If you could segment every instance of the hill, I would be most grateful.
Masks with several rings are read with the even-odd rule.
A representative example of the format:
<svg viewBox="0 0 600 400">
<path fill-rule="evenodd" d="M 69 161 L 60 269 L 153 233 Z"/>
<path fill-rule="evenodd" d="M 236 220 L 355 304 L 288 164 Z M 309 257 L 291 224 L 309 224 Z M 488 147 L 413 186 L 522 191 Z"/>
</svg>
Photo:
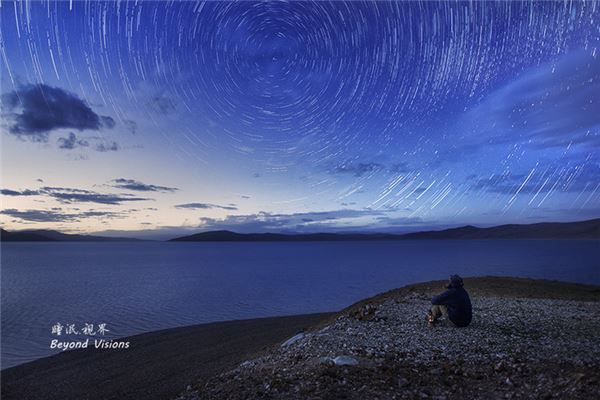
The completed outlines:
<svg viewBox="0 0 600 400">
<path fill-rule="evenodd" d="M 600 239 L 600 219 L 594 219 L 592 220 L 564 223 L 511 224 L 485 228 L 480 228 L 472 226 L 467 226 L 439 231 L 430 231 L 411 233 L 402 236 L 406 239 Z"/>
<path fill-rule="evenodd" d="M 467 226 L 437 231 L 427 231 L 404 234 L 371 233 L 322 233 L 300 234 L 256 233 L 243 234 L 225 230 L 204 232 L 172 239 L 170 241 L 245 241 L 249 242 L 256 241 L 345 241 L 368 240 L 414 240 L 437 239 L 600 239 L 600 219 L 594 219 L 585 221 L 562 223 L 511 224 L 485 228 L 481 228 L 473 226 Z"/>
<path fill-rule="evenodd" d="M 35 230 L 13 231 L 7 231 L 3 229 L 0 229 L 0 240 L 3 242 L 28 241 L 136 241 L 140 239 L 128 238 L 119 238 L 87 235 L 67 234 L 51 230 Z"/>
<path fill-rule="evenodd" d="M 182 237 L 171 239 L 171 241 L 336 241 L 359 240 L 393 240 L 398 238 L 398 235 L 392 234 L 377 233 L 371 234 L 351 233 L 347 234 L 339 233 L 326 233 L 294 234 L 264 233 L 257 233 L 243 234 L 224 230 L 212 231 L 204 232 Z"/>
</svg>

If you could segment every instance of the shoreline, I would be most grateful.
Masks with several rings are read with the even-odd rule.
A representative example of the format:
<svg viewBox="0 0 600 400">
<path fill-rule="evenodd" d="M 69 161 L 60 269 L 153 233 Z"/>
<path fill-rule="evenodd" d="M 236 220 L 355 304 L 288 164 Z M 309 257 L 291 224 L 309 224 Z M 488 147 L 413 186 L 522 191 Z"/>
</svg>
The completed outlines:
<svg viewBox="0 0 600 400">
<path fill-rule="evenodd" d="M 329 324 L 339 316 L 355 312 L 366 304 L 380 304 L 392 298 L 398 298 L 416 293 L 430 295 L 440 290 L 445 281 L 431 281 L 414 284 L 391 290 L 353 304 L 338 312 L 219 322 L 156 331 L 118 339 L 131 341 L 131 348 L 126 350 L 83 349 L 68 351 L 2 370 L 2 398 L 27 400 L 36 398 L 55 399 L 76 398 L 99 399 L 133 399 L 142 397 L 148 399 L 172 398 L 185 391 L 188 385 L 205 381 L 269 350 L 277 347 L 300 330 L 314 330 Z M 472 297 L 481 298 L 495 297 L 555 299 L 599 302 L 600 298 L 600 286 L 522 278 L 500 277 L 482 277 L 478 278 L 465 278 L 465 285 Z"/>
<path fill-rule="evenodd" d="M 113 350 L 90 348 L 65 351 L 60 353 L 1 370 L 1 399 L 69 399 L 74 398 L 97 399 L 163 399 L 173 397 L 185 389 L 188 383 L 199 378 L 207 378 L 226 370 L 259 353 L 274 343 L 282 341 L 303 329 L 308 329 L 331 316 L 335 313 L 322 313 L 217 322 L 159 330 L 117 339 L 130 342 L 130 348 Z"/>
</svg>

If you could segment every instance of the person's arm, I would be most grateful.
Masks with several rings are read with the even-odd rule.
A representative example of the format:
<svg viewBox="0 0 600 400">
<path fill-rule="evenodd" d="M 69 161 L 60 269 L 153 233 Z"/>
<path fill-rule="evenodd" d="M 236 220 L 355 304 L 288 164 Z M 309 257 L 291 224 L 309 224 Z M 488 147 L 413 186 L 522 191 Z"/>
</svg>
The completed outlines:
<svg viewBox="0 0 600 400">
<path fill-rule="evenodd" d="M 444 305 L 453 295 L 455 291 L 453 289 L 449 289 L 444 292 L 440 294 L 435 296 L 431 299 L 431 303 L 434 305 Z"/>
</svg>

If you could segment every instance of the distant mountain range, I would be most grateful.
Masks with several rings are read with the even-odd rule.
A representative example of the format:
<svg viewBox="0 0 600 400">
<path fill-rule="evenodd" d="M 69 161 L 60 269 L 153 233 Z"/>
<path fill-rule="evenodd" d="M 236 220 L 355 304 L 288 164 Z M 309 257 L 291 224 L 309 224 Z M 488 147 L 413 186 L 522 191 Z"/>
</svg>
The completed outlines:
<svg viewBox="0 0 600 400">
<path fill-rule="evenodd" d="M 480 228 L 473 226 L 466 226 L 436 231 L 427 231 L 403 234 L 377 233 L 319 233 L 297 234 L 261 233 L 242 234 L 225 230 L 204 232 L 172 239 L 169 241 L 190 242 L 224 242 L 228 241 L 243 242 L 271 241 L 275 242 L 290 241 L 365 241 L 388 240 L 416 240 L 449 239 L 465 240 L 480 239 L 600 239 L 600 218 L 586 221 L 563 223 L 555 223 L 517 224 L 503 225 L 487 228 Z M 17 241 L 136 241 L 140 239 L 70 234 L 66 234 L 50 230 L 43 230 L 7 231 L 0 228 L 0 237 L 2 242 Z"/>
<path fill-rule="evenodd" d="M 79 242 L 86 241 L 137 241 L 140 239 L 126 238 L 121 238 L 72 234 L 67 234 L 51 230 L 34 230 L 14 231 L 10 232 L 0 228 L 0 240 L 3 242 L 26 241 L 75 241 Z"/>
<path fill-rule="evenodd" d="M 522 225 L 514 224 L 485 228 L 480 228 L 472 226 L 467 226 L 437 231 L 427 231 L 404 234 L 371 233 L 330 233 L 296 234 L 258 233 L 242 234 L 224 230 L 204 232 L 173 239 L 171 241 L 282 241 L 342 241 L 365 240 L 414 240 L 437 239 L 600 239 L 600 218 L 586 221 L 563 223 L 541 223 Z"/>
<path fill-rule="evenodd" d="M 411 233 L 402 235 L 402 239 L 600 239 L 600 219 L 594 219 L 585 221 L 562 223 L 509 224 L 486 228 L 480 228 L 473 226 L 468 226 L 438 231 L 428 231 Z"/>
</svg>

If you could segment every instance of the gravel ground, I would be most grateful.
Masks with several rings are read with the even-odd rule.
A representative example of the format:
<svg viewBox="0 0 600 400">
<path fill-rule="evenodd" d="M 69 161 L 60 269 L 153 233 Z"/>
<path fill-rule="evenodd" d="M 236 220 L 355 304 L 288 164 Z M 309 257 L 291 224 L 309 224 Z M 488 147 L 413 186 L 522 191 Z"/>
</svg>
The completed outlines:
<svg viewBox="0 0 600 400">
<path fill-rule="evenodd" d="M 448 322 L 429 327 L 425 320 L 425 313 L 429 306 L 430 290 L 411 289 L 393 292 L 363 302 L 341 313 L 326 326 L 298 335 L 257 358 L 243 362 L 235 369 L 189 387 L 178 399 L 182 400 L 203 399 L 343 399 L 461 399 L 466 398 L 489 399 L 532 398 L 592 399 L 600 397 L 600 302 L 594 301 L 534 298 L 500 297 L 474 291 L 472 297 L 474 316 L 472 324 L 466 328 L 456 328 Z"/>
</svg>

